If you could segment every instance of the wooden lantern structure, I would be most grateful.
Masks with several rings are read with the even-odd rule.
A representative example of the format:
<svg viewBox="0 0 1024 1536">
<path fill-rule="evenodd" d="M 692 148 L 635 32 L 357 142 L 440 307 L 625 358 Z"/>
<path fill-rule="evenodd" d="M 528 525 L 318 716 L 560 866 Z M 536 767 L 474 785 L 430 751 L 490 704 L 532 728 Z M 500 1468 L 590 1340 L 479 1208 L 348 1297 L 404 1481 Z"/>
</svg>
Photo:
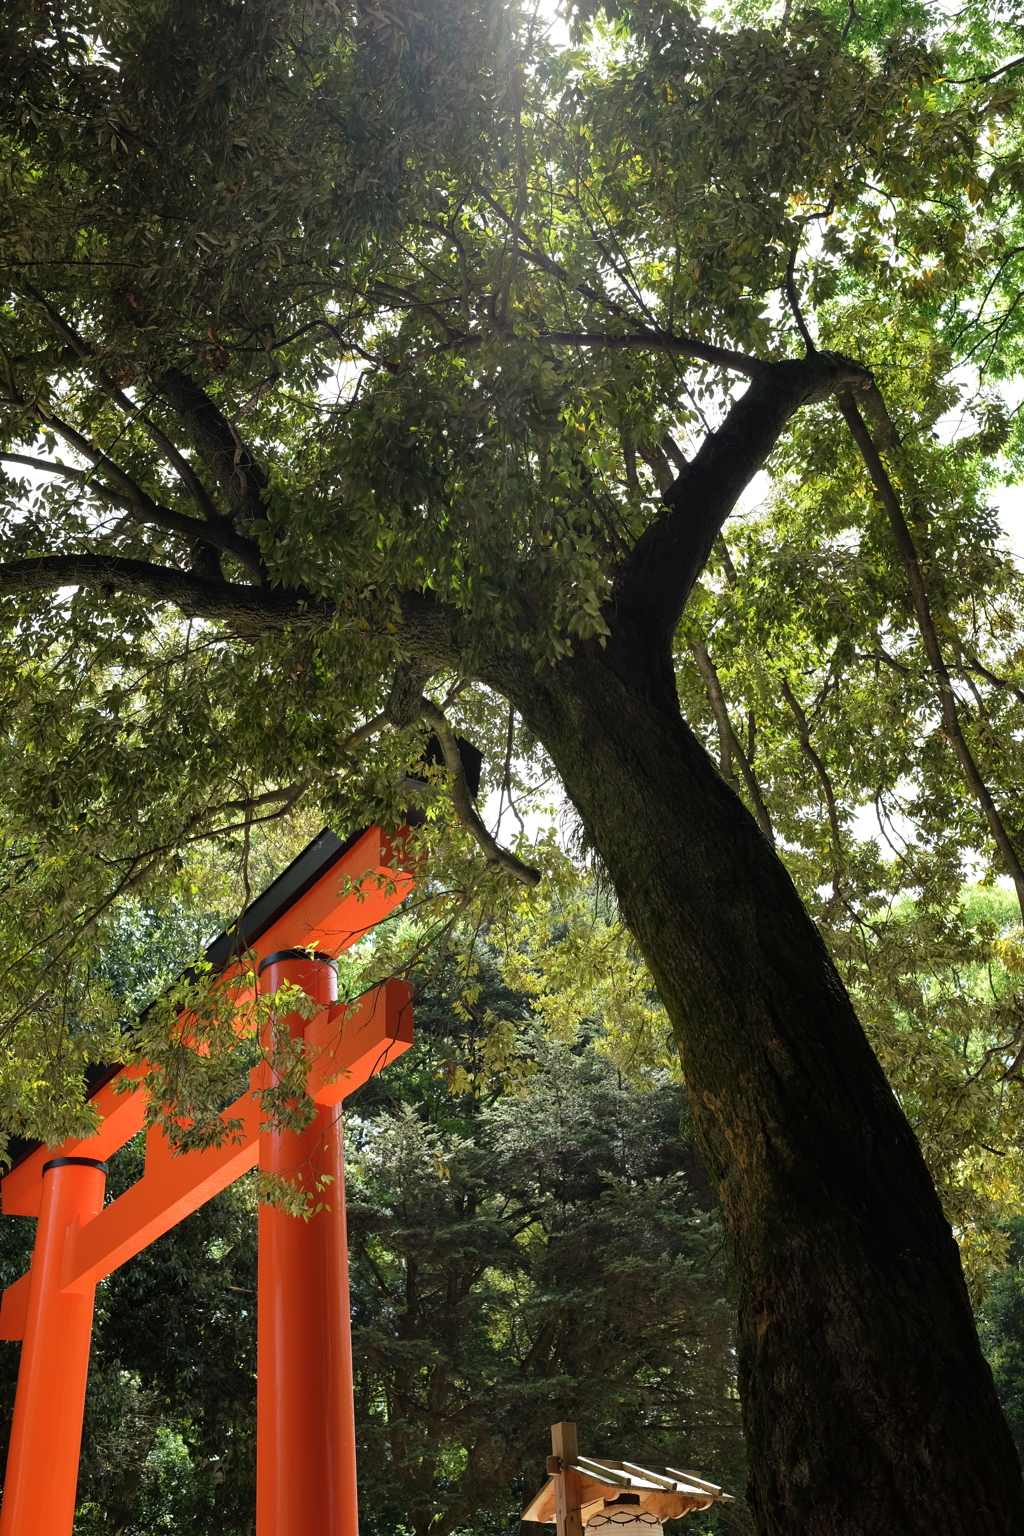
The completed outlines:
<svg viewBox="0 0 1024 1536">
<path fill-rule="evenodd" d="M 304 1036 L 309 1062 L 307 1088 L 317 1108 L 313 1124 L 301 1133 L 268 1129 L 258 1095 L 274 1081 L 269 1028 L 263 1063 L 251 1073 L 249 1089 L 223 1113 L 226 1137 L 220 1147 L 174 1155 L 162 1127 L 148 1129 L 143 1177 L 114 1201 L 104 1206 L 105 1159 L 142 1130 L 146 1119 L 145 1062 L 109 1071 L 90 1095 L 100 1121 L 93 1135 L 27 1151 L 0 1182 L 3 1213 L 39 1217 L 30 1271 L 2 1293 L 0 1337 L 23 1342 L 0 1520 L 0 1536 L 71 1536 L 96 1284 L 245 1172 L 260 1166 L 315 1194 L 320 1207 L 307 1221 L 264 1205 L 258 1217 L 257 1536 L 358 1536 L 354 1414 L 341 1117 L 341 1100 L 412 1044 L 412 987 L 391 979 L 349 1004 L 337 1004 L 333 957 L 358 940 L 401 902 L 415 882 L 405 856 L 406 833 L 390 838 L 375 826 L 343 841 L 324 831 L 207 951 L 207 959 L 236 1002 L 278 992 L 285 981 L 298 986 L 320 1006 L 311 1021 L 294 1014 L 285 1021 L 293 1037 Z M 256 951 L 258 980 L 240 957 Z"/>
<path fill-rule="evenodd" d="M 669 1467 L 647 1467 L 632 1462 L 582 1456 L 578 1451 L 576 1425 L 570 1421 L 552 1425 L 552 1454 L 547 1460 L 548 1480 L 523 1512 L 521 1520 L 556 1525 L 556 1536 L 583 1536 L 586 1522 L 626 1495 L 637 1502 L 632 1506 L 660 1522 L 712 1507 L 715 1502 L 734 1502 L 721 1488 L 692 1473 Z"/>
</svg>

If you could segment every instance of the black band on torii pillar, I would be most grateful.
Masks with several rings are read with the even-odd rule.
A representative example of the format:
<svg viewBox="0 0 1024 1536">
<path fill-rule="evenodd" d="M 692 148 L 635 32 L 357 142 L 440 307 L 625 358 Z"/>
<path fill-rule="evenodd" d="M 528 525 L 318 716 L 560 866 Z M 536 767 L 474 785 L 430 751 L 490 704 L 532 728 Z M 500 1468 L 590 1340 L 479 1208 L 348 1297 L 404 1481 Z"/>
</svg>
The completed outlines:
<svg viewBox="0 0 1024 1536">
<path fill-rule="evenodd" d="M 68 1166 L 82 1166 L 97 1169 L 105 1174 L 109 1172 L 108 1164 L 104 1161 L 82 1157 L 69 1156 L 56 1158 L 44 1163 L 42 1170 L 43 1174 L 52 1169 Z"/>
<path fill-rule="evenodd" d="M 293 948 L 272 953 L 261 961 L 258 968 L 258 975 L 262 975 L 263 971 L 271 965 L 280 962 L 290 960 L 302 960 L 334 964 L 335 957 L 324 952 Z"/>
</svg>

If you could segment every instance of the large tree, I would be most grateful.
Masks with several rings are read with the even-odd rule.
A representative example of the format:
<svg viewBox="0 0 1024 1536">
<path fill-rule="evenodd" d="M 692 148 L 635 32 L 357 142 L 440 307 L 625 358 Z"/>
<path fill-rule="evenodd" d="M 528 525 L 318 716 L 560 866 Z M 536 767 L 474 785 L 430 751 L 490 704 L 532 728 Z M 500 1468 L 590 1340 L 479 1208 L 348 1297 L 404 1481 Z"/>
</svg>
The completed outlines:
<svg viewBox="0 0 1024 1536">
<path fill-rule="evenodd" d="M 1013 1532 L 1024 1522 L 1024 1484 L 977 1340 L 956 1247 L 916 1141 L 870 1047 L 829 954 L 771 841 L 768 813 L 745 775 L 752 815 L 728 781 L 745 762 L 705 645 L 692 650 L 722 735 L 721 773 L 679 711 L 674 649 L 688 600 L 717 548 L 727 517 L 795 420 L 814 420 L 800 474 L 859 504 L 871 556 L 900 579 L 876 594 L 875 633 L 913 624 L 923 684 L 981 844 L 1024 894 L 1015 818 L 989 780 L 951 681 L 942 545 L 930 543 L 927 441 L 908 412 L 894 425 L 871 365 L 885 327 L 859 300 L 883 295 L 919 331 L 1009 277 L 998 227 L 1019 176 L 1014 93 L 985 54 L 1003 40 L 966 27 L 980 58 L 948 85 L 928 41 L 816 16 L 714 27 L 673 6 L 597 21 L 575 46 L 555 46 L 535 14 L 432 0 L 414 10 L 215 1 L 81 4 L 12 7 L 3 20 L 3 349 L 7 514 L 0 579 L 5 605 L 5 842 L 12 920 L 8 1100 L 11 1122 L 53 1132 L 59 1091 L 36 1112 L 26 1091 L 43 1037 L 56 1078 L 101 1043 L 103 1010 L 68 959 L 116 895 L 150 880 L 188 843 L 311 799 L 337 819 L 398 813 L 401 775 L 429 724 L 443 748 L 455 805 L 494 865 L 529 884 L 537 873 L 493 842 L 473 809 L 452 736 L 453 718 L 497 732 L 504 700 L 509 754 L 541 744 L 601 859 L 676 1032 L 698 1138 L 733 1242 L 742 1388 L 755 1514 L 764 1533 Z"/>
</svg>

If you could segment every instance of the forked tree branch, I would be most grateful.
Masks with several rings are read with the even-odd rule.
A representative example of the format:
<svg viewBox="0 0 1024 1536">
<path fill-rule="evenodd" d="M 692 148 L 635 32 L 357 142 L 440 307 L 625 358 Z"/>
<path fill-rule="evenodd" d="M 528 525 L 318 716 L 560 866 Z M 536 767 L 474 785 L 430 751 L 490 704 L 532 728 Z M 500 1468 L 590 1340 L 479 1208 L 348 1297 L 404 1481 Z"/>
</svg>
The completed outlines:
<svg viewBox="0 0 1024 1536">
<path fill-rule="evenodd" d="M 281 808 L 277 815 L 290 810 L 300 799 L 314 781 L 314 774 L 308 774 L 291 783 L 244 798 L 222 801 L 208 807 L 199 815 L 193 818 L 193 823 L 229 813 L 247 814 L 270 805 L 276 805 Z M 376 734 L 389 724 L 387 714 L 379 713 L 355 729 L 340 745 L 338 750 L 345 752 Z"/>
<path fill-rule="evenodd" d="M 687 600 L 708 559 L 725 522 L 746 486 L 767 460 L 790 419 L 802 406 L 825 398 L 846 383 L 869 384 L 871 376 L 865 366 L 832 352 L 816 352 L 807 358 L 770 364 L 763 376 L 756 378 L 730 408 L 721 426 L 707 435 L 695 455 L 664 493 L 665 511 L 647 528 L 616 575 L 612 601 L 617 616 L 629 626 L 638 642 L 653 654 L 662 654 L 669 646 Z"/>
<path fill-rule="evenodd" d="M 35 408 L 40 420 L 107 478 L 116 489 L 121 504 L 136 521 L 179 534 L 191 541 L 198 541 L 235 556 L 256 578 L 262 578 L 263 572 L 258 546 L 252 541 L 238 534 L 224 518 L 213 523 L 181 513 L 156 502 L 118 465 L 75 428 L 38 403 Z M 99 490 L 109 501 L 116 498 L 108 486 Z"/>
<path fill-rule="evenodd" d="M 91 367 L 103 390 L 125 414 L 137 420 L 151 440 L 175 471 L 199 508 L 211 524 L 228 522 L 219 511 L 186 457 L 140 407 L 109 376 L 99 363 L 94 352 L 66 319 L 36 289 L 28 288 L 29 292 L 45 310 L 55 328 L 84 363 Z"/>
<path fill-rule="evenodd" d="M 267 474 L 257 462 L 232 422 L 225 416 L 216 403 L 191 377 L 177 369 L 169 369 L 155 380 L 156 387 L 176 412 L 198 453 L 220 486 L 236 518 L 246 527 L 263 517 L 262 496 L 269 482 Z"/>
</svg>

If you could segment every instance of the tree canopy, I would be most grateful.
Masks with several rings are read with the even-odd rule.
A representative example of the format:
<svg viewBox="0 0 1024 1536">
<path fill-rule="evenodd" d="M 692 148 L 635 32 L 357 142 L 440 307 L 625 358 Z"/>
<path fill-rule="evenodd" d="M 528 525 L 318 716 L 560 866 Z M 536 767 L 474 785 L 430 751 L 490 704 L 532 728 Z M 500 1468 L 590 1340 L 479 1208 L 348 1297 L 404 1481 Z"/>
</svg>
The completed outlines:
<svg viewBox="0 0 1024 1536">
<path fill-rule="evenodd" d="M 121 1051 L 122 1012 L 93 962 L 124 898 L 188 886 L 196 848 L 251 847 L 255 827 L 314 811 L 338 826 L 400 818 L 427 727 L 437 734 L 461 831 L 438 818 L 428 828 L 440 901 L 514 913 L 556 850 L 500 846 L 472 806 L 452 735 L 462 729 L 488 749 L 488 786 L 506 797 L 555 772 L 659 993 L 681 1052 L 696 1131 L 735 1251 L 740 1361 L 756 1517 L 764 1531 L 1014 1530 L 1024 1493 L 971 1324 L 957 1256 L 917 1146 L 861 1033 L 840 974 L 918 1124 L 953 1217 L 976 1234 L 979 1284 L 1000 1200 L 1017 1185 L 1021 931 L 1004 904 L 964 905 L 964 881 L 1005 879 L 1023 900 L 1019 568 L 1000 542 L 987 490 L 1018 465 L 1020 103 L 1014 18 L 933 8 L 695 13 L 677 5 L 579 8 L 567 29 L 528 8 L 436 0 L 414 9 L 220 0 L 78 3 L 5 12 L 2 117 L 3 614 L 4 1111 L 9 1128 L 54 1139 L 79 1120 L 81 1063 Z M 763 501 L 729 517 L 767 464 Z M 959 1459 L 956 1488 L 922 1470 Z M 911 1404 L 944 1403 L 929 1423 Z"/>
</svg>

